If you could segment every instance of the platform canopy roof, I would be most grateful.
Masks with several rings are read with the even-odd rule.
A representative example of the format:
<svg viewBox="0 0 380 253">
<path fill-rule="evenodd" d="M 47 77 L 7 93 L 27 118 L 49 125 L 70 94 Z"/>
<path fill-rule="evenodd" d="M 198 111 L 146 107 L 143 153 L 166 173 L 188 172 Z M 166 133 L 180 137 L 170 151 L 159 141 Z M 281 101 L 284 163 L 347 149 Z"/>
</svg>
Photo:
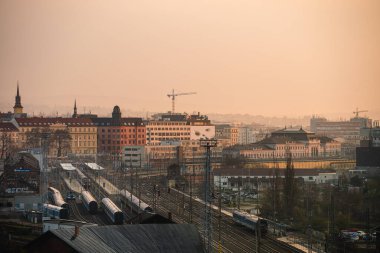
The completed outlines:
<svg viewBox="0 0 380 253">
<path fill-rule="evenodd" d="M 61 166 L 63 170 L 69 171 L 76 170 L 76 166 L 75 168 L 71 163 L 60 163 Z"/>
<path fill-rule="evenodd" d="M 86 163 L 84 164 L 90 168 L 90 169 L 98 171 L 100 170 L 104 170 L 106 168 L 104 168 L 99 165 L 95 163 Z"/>
<path fill-rule="evenodd" d="M 46 250 L 46 246 L 51 244 L 60 245 L 62 252 L 99 253 L 107 252 L 112 253 L 122 253 L 126 252 L 133 253 L 163 252 L 168 253 L 205 253 L 200 235 L 194 224 L 140 224 L 136 225 L 126 224 L 128 225 L 97 226 L 81 227 L 75 236 L 75 229 L 71 228 L 51 230 L 45 233 L 38 238 L 27 245 L 28 252 L 51 252 Z"/>
</svg>

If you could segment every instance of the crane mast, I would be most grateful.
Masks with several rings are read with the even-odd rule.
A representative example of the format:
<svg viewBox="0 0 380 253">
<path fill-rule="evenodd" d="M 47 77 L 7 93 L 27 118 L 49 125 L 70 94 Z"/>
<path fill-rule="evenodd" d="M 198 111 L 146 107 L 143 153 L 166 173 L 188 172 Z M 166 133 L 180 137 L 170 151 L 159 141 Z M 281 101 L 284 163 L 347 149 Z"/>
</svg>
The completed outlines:
<svg viewBox="0 0 380 253">
<path fill-rule="evenodd" d="M 191 95 L 196 94 L 196 92 L 192 92 L 180 93 L 175 93 L 174 89 L 173 89 L 171 94 L 167 94 L 168 97 L 172 99 L 172 113 L 176 112 L 175 111 L 175 97 L 178 96 L 187 95 Z"/>
<path fill-rule="evenodd" d="M 355 118 L 358 118 L 359 117 L 359 113 L 366 112 L 368 112 L 368 110 L 360 110 L 359 112 L 358 108 L 355 109 L 357 110 L 352 113 L 355 114 Z"/>
</svg>

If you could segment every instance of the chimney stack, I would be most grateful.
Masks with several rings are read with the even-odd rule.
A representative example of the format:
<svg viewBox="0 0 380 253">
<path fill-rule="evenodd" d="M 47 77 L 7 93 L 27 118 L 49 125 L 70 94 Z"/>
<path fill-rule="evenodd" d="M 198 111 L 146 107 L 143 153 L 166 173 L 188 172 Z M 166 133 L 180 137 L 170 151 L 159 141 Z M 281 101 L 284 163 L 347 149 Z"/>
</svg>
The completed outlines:
<svg viewBox="0 0 380 253">
<path fill-rule="evenodd" d="M 78 236 L 80 231 L 80 227 L 79 226 L 75 226 L 75 231 L 74 236 L 77 237 Z"/>
</svg>

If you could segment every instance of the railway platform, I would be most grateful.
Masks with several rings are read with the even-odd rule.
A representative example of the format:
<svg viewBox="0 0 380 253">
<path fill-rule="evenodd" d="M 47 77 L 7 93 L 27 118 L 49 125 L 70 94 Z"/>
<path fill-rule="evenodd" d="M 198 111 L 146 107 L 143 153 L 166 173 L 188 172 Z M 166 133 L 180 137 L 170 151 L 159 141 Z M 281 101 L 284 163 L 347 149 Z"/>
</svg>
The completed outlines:
<svg viewBox="0 0 380 253">
<path fill-rule="evenodd" d="M 65 182 L 65 183 L 70 190 L 77 193 L 81 193 L 82 189 L 83 189 L 79 182 L 75 179 L 63 178 Z"/>
<path fill-rule="evenodd" d="M 114 185 L 109 181 L 103 177 L 101 176 L 100 176 L 96 178 L 93 178 L 99 186 L 100 185 L 106 192 L 106 193 L 110 195 L 119 194 L 120 190 Z"/>
<path fill-rule="evenodd" d="M 305 244 L 303 245 L 297 242 L 290 237 L 288 236 L 283 237 L 277 238 L 277 240 L 285 243 L 303 252 L 308 253 L 321 253 L 321 251 L 318 251 L 314 249 L 311 249 L 304 245 L 308 245 L 307 244 L 307 242 L 305 242 L 303 243 Z"/>
</svg>

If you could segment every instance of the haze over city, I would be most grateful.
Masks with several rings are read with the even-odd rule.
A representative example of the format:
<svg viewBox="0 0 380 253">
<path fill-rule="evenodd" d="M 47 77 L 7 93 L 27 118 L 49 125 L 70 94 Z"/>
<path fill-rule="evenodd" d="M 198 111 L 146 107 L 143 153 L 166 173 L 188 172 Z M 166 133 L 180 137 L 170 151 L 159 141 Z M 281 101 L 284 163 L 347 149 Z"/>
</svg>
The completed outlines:
<svg viewBox="0 0 380 253">
<path fill-rule="evenodd" d="M 77 98 L 79 108 L 107 108 L 108 113 L 116 103 L 124 110 L 145 111 L 169 111 L 171 107 L 170 99 L 166 96 L 173 88 L 179 92 L 197 92 L 197 95 L 178 97 L 177 106 L 179 112 L 236 113 L 258 115 L 299 117 L 305 115 L 320 114 L 338 118 L 352 116 L 352 111 L 357 107 L 368 110 L 368 115 L 379 118 L 380 108 L 377 96 L 380 92 L 380 33 L 380 1 L 374 1 L 242 1 L 132 1 L 13 1 L 1 0 L 0 5 L 0 111 L 12 110 L 18 80 L 26 112 L 38 114 L 43 107 L 46 113 L 56 110 L 61 114 L 72 112 L 73 100 Z"/>
</svg>

